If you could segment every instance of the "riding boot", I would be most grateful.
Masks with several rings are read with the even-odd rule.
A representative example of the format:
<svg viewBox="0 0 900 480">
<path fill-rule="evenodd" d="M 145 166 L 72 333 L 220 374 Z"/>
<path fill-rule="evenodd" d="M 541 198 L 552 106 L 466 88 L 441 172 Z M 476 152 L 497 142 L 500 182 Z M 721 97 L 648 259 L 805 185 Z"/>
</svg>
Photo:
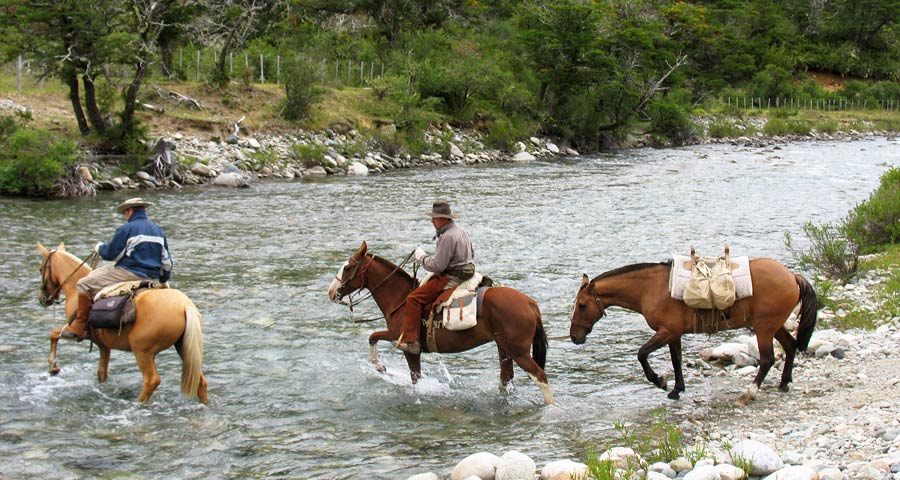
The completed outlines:
<svg viewBox="0 0 900 480">
<path fill-rule="evenodd" d="M 83 293 L 79 293 L 78 298 L 78 302 L 75 317 L 71 323 L 63 328 L 59 336 L 64 339 L 75 340 L 79 342 L 88 337 L 88 315 L 91 309 L 93 302 L 93 297 L 89 294 Z"/>
<path fill-rule="evenodd" d="M 397 343 L 396 348 L 411 354 L 418 354 L 422 351 L 418 338 L 421 323 L 422 307 L 418 303 L 411 299 L 407 299 L 407 302 L 404 308 L 403 317 L 402 333 L 400 338 Z"/>
</svg>

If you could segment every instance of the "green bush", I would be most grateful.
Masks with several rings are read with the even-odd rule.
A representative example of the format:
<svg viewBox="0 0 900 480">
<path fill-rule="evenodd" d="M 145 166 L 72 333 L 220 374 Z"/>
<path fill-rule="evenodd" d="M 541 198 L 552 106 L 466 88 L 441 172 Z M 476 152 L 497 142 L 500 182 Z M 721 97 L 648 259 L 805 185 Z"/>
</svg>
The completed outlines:
<svg viewBox="0 0 900 480">
<path fill-rule="evenodd" d="M 879 187 L 863 202 L 859 204 L 849 213 L 845 228 L 849 237 L 863 247 L 871 246 L 886 243 L 896 243 L 900 238 L 900 168 L 893 167 L 881 176 Z"/>
<path fill-rule="evenodd" d="M 23 128 L 14 131 L 4 138 L 0 139 L 0 192 L 24 195 L 42 195 L 50 192 L 67 167 L 75 163 L 78 157 L 78 149 L 74 143 L 66 141 L 57 141 L 46 132 Z"/>
<path fill-rule="evenodd" d="M 665 100 L 655 101 L 650 104 L 649 110 L 651 121 L 651 129 L 653 132 L 664 136 L 671 140 L 675 145 L 683 145 L 690 142 L 696 138 L 695 127 L 682 107 L 672 100 L 666 99 Z"/>
<path fill-rule="evenodd" d="M 327 151 L 325 146 L 313 144 L 293 144 L 291 147 L 292 156 L 303 164 L 305 168 L 310 168 L 316 166 L 321 165 Z"/>
<path fill-rule="evenodd" d="M 803 250 L 795 247 L 790 233 L 785 233 L 784 238 L 785 246 L 798 263 L 801 269 L 808 271 L 814 271 L 829 278 L 846 280 L 856 272 L 858 267 L 859 245 L 851 239 L 847 238 L 844 227 L 827 224 L 817 226 L 810 222 L 806 222 L 803 226 L 804 233 L 811 243 L 809 249 Z"/>
<path fill-rule="evenodd" d="M 317 82 L 315 66 L 307 62 L 299 61 L 287 67 L 284 85 L 286 97 L 282 111 L 282 117 L 288 120 L 302 120 L 308 116 L 313 106 L 320 99 L 323 92 Z"/>
<path fill-rule="evenodd" d="M 765 134 L 769 136 L 786 135 L 809 135 L 812 130 L 812 125 L 806 121 L 792 121 L 779 118 L 770 118 L 766 123 L 763 130 Z"/>
</svg>

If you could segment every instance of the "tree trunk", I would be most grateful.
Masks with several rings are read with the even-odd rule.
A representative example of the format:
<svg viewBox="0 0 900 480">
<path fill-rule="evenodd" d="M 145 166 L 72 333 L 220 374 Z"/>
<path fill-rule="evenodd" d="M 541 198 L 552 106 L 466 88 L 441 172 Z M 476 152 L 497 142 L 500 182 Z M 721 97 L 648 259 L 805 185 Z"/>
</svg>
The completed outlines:
<svg viewBox="0 0 900 480">
<path fill-rule="evenodd" d="M 74 71 L 70 69 L 66 69 L 63 73 L 63 79 L 69 90 L 69 96 L 78 127 L 79 131 L 82 135 L 85 135 L 91 131 L 87 121 L 81 104 L 78 79 Z"/>
<path fill-rule="evenodd" d="M 97 132 L 102 133 L 106 131 L 108 127 L 107 123 L 103 117 L 98 106 L 96 98 L 96 92 L 95 85 L 92 78 L 87 73 L 82 76 L 82 82 L 84 86 L 85 96 L 85 105 L 88 118 L 92 126 Z"/>
<path fill-rule="evenodd" d="M 136 66 L 136 70 L 134 78 L 126 92 L 125 99 L 125 103 L 122 115 L 122 134 L 128 136 L 134 127 L 134 114 L 136 105 L 137 95 L 146 72 L 147 65 L 143 62 L 139 62 Z"/>
<path fill-rule="evenodd" d="M 171 47 L 168 41 L 164 42 L 158 42 L 160 54 L 160 58 L 161 70 L 163 74 L 168 78 L 172 78 L 174 74 L 172 67 L 172 54 Z"/>
</svg>

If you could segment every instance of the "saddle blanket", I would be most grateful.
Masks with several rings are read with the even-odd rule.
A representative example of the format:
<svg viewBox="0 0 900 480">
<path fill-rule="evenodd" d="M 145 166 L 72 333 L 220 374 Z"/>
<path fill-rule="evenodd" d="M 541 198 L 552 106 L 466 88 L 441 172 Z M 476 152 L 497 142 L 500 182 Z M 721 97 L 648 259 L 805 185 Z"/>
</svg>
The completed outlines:
<svg viewBox="0 0 900 480">
<path fill-rule="evenodd" d="M 158 283 L 148 280 L 135 280 L 116 283 L 107 286 L 102 289 L 95 295 L 94 300 L 95 301 L 105 298 L 130 294 L 139 289 L 152 288 L 162 288 Z"/>
<path fill-rule="evenodd" d="M 673 255 L 673 258 L 669 284 L 670 294 L 673 299 L 683 301 L 685 288 L 692 275 L 692 268 L 693 264 L 690 256 L 680 255 Z M 731 257 L 731 265 L 732 275 L 735 285 L 735 300 L 753 296 L 752 282 L 749 265 L 749 256 L 743 256 L 741 257 Z M 716 258 L 702 258 L 701 261 L 706 261 L 708 265 L 710 262 L 715 263 Z"/>
</svg>

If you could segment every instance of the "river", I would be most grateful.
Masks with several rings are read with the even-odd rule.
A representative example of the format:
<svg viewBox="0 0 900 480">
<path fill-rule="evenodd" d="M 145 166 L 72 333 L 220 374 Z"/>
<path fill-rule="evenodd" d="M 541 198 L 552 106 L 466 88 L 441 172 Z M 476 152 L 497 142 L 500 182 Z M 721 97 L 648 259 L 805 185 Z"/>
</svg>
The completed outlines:
<svg viewBox="0 0 900 480">
<path fill-rule="evenodd" d="M 518 366 L 510 393 L 500 395 L 497 350 L 491 343 L 463 354 L 424 356 L 422 382 L 412 386 L 403 356 L 382 343 L 380 352 L 389 372 L 380 375 L 367 362 L 367 336 L 382 323 L 353 323 L 346 308 L 328 301 L 326 288 L 340 266 L 366 240 L 371 252 L 399 262 L 417 245 L 433 252 L 433 229 L 424 213 L 435 199 L 448 199 L 472 235 L 480 271 L 537 299 L 549 337 L 567 336 L 571 306 L 583 272 L 591 276 L 630 263 L 665 260 L 696 243 L 700 254 L 717 255 L 727 240 L 733 255 L 767 256 L 791 265 L 782 237 L 787 231 L 803 244 L 802 223 L 836 222 L 877 187 L 879 177 L 888 167 L 900 165 L 900 141 L 882 138 L 840 143 L 802 143 L 763 148 L 716 145 L 674 149 L 636 149 L 577 158 L 405 170 L 366 177 L 333 177 L 300 181 L 263 181 L 241 190 L 206 187 L 139 193 L 155 204 L 148 212 L 166 231 L 177 264 L 172 284 L 193 298 L 204 317 L 205 367 L 211 401 L 207 407 L 179 396 L 180 361 L 173 349 L 159 354 L 158 363 L 163 382 L 148 405 L 136 403 L 142 380 L 130 352 L 113 352 L 108 382 L 96 383 L 97 353 L 83 344 L 60 342 L 60 375 L 47 374 L 48 333 L 64 321 L 62 307 L 43 309 L 37 302 L 40 257 L 33 243 L 55 246 L 63 240 L 72 253 L 84 257 L 96 241 L 107 241 L 121 221 L 114 205 L 138 192 L 128 191 L 77 200 L 0 199 L 0 426 L 0 478 L 226 478 L 401 478 L 431 470 L 443 476 L 464 456 L 482 450 L 500 455 L 513 448 L 529 454 L 539 466 L 556 459 L 582 460 L 587 445 L 605 446 L 616 438 L 615 422 L 639 422 L 660 405 L 682 416 L 711 396 L 708 380 L 686 368 L 687 390 L 680 402 L 670 401 L 643 378 L 635 353 L 651 333 L 640 315 L 612 308 L 581 347 L 556 337 L 550 341 L 546 370 L 559 406 L 544 407 L 539 390 Z M 729 336 L 687 336 L 685 359 Z M 665 348 L 650 358 L 658 372 L 672 372 Z M 375 316 L 374 302 L 358 307 L 357 317 Z"/>
</svg>

